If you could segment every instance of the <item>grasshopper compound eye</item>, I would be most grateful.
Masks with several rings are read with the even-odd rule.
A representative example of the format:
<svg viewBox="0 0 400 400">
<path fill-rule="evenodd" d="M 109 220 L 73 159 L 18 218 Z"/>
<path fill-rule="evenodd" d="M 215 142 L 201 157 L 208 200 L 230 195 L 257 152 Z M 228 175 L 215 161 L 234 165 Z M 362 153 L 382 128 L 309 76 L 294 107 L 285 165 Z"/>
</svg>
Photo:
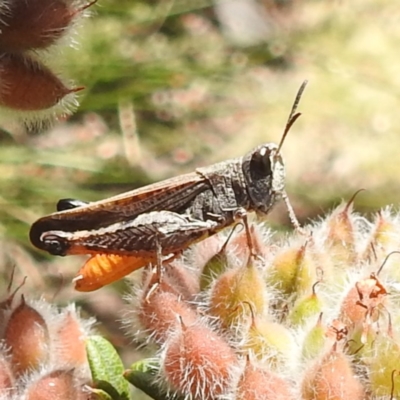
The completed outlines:
<svg viewBox="0 0 400 400">
<path fill-rule="evenodd" d="M 271 149 L 266 146 L 261 146 L 260 148 L 254 151 L 251 157 L 250 164 L 250 169 L 252 178 L 257 179 L 257 177 L 262 177 L 271 174 L 272 170 L 271 161 L 270 154 L 271 156 Z"/>
<path fill-rule="evenodd" d="M 275 144 L 264 144 L 257 147 L 243 157 L 242 166 L 243 176 L 246 182 L 247 195 L 251 204 L 251 209 L 262 214 L 267 214 L 275 202 L 275 197 L 280 195 L 284 188 L 285 170 L 283 161 L 281 156 L 277 152 L 279 147 Z"/>
</svg>

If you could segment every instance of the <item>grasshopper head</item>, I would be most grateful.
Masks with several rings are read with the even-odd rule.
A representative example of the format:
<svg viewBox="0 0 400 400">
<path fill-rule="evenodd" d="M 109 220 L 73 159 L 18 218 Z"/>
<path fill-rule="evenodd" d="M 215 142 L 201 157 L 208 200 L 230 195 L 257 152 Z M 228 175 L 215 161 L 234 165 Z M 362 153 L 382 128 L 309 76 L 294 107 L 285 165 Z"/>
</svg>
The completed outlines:
<svg viewBox="0 0 400 400">
<path fill-rule="evenodd" d="M 247 193 L 249 198 L 250 208 L 259 214 L 267 214 L 274 204 L 277 199 L 284 193 L 285 173 L 285 166 L 280 151 L 286 137 L 291 127 L 301 114 L 296 112 L 297 107 L 307 82 L 308 81 L 304 81 L 297 94 L 284 130 L 279 146 L 271 143 L 260 145 L 246 155 L 242 161 L 242 168 L 247 188 Z"/>
<path fill-rule="evenodd" d="M 285 174 L 284 162 L 279 152 L 278 145 L 271 143 L 258 146 L 250 152 L 243 158 L 242 167 L 244 177 L 246 181 L 247 191 L 250 202 L 250 207 L 259 214 L 267 214 L 284 190 Z"/>
<path fill-rule="evenodd" d="M 298 91 L 286 124 L 282 137 L 278 146 L 274 144 L 264 144 L 257 147 L 243 158 L 242 163 L 242 167 L 247 186 L 247 193 L 249 197 L 250 208 L 259 214 L 267 214 L 278 198 L 284 193 L 285 171 L 285 166 L 280 151 L 287 135 L 291 127 L 301 114 L 296 112 L 301 96 L 308 81 L 304 81 Z M 289 215 L 291 209 L 288 204 Z"/>
</svg>

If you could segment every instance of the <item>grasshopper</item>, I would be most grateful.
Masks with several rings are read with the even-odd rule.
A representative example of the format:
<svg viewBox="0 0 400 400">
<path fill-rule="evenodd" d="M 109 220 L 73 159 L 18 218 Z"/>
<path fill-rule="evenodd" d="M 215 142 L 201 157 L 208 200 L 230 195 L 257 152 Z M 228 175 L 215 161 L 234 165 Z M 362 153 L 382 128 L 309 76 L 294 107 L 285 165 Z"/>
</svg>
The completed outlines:
<svg viewBox="0 0 400 400">
<path fill-rule="evenodd" d="M 78 254 L 88 254 L 93 256 L 82 269 L 75 280 L 76 288 L 83 291 L 93 290 L 121 278 L 134 270 L 159 260 L 160 256 L 176 256 L 191 245 L 212 235 L 246 217 L 247 213 L 254 212 L 260 217 L 266 216 L 278 199 L 282 198 L 286 201 L 291 219 L 295 221 L 294 213 L 290 206 L 284 189 L 285 177 L 285 167 L 280 151 L 284 140 L 292 125 L 300 115 L 296 110 L 307 81 L 299 89 L 285 128 L 280 144 L 267 143 L 258 146 L 243 156 L 198 169 L 194 172 L 178 176 L 109 198 L 90 203 L 69 199 L 60 200 L 57 206 L 57 212 L 39 219 L 32 226 L 30 232 L 30 241 L 38 248 L 59 256 Z"/>
</svg>

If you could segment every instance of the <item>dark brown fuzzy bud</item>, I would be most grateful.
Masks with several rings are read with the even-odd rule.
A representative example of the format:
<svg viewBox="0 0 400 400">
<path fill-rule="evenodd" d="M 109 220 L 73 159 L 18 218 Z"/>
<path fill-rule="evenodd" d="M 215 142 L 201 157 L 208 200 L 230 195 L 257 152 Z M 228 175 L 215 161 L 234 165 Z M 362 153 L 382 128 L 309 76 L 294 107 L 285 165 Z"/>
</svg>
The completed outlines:
<svg viewBox="0 0 400 400">
<path fill-rule="evenodd" d="M 0 106 L 13 110 L 20 111 L 36 111 L 49 109 L 57 104 L 67 95 L 81 90 L 83 88 L 69 88 L 48 68 L 31 56 L 16 54 L 8 54 L 4 53 L 0 55 Z"/>
<path fill-rule="evenodd" d="M 2 0 L 6 2 L 5 7 L 5 11 L 0 17 L 0 49 L 9 52 L 19 52 L 34 49 L 44 49 L 52 45 L 67 32 L 75 17 L 85 9 L 95 2 L 92 2 L 78 8 L 76 2 L 72 0 Z"/>
</svg>

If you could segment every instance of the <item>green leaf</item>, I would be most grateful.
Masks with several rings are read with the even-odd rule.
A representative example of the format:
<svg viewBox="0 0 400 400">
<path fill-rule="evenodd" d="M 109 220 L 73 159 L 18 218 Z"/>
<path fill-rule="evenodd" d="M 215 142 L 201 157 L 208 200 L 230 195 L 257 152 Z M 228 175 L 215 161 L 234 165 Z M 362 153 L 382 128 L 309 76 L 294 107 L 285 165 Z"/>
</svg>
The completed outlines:
<svg viewBox="0 0 400 400">
<path fill-rule="evenodd" d="M 123 377 L 124 367 L 117 352 L 109 342 L 101 336 L 94 335 L 89 337 L 86 343 L 86 347 L 88 358 L 93 380 L 97 389 L 100 389 L 110 395 L 112 399 L 125 400 L 129 400 L 129 385 Z"/>
<path fill-rule="evenodd" d="M 157 378 L 160 366 L 159 365 L 159 360 L 152 358 L 139 361 L 131 365 L 130 369 L 126 370 L 124 374 L 125 379 L 155 400 L 166 400 L 170 399 L 179 400 L 184 398 L 178 397 L 175 395 L 168 396 L 165 389 L 162 386 Z"/>
<path fill-rule="evenodd" d="M 105 391 L 101 389 L 94 388 L 90 388 L 91 393 L 97 396 L 95 397 L 101 400 L 114 400 L 112 396 L 110 396 L 110 394 Z"/>
<path fill-rule="evenodd" d="M 200 284 L 201 292 L 209 288 L 211 284 L 215 279 L 218 276 L 225 271 L 228 264 L 227 256 L 225 251 L 221 251 L 213 256 L 206 264 L 204 267 L 202 274 L 200 278 Z"/>
<path fill-rule="evenodd" d="M 165 392 L 156 381 L 156 376 L 159 370 L 159 365 L 158 360 L 154 359 L 145 359 L 135 363 L 131 365 L 130 369 L 126 370 L 124 374 L 125 379 L 133 385 L 141 390 L 149 396 L 155 400 L 165 400 L 166 396 Z"/>
</svg>

